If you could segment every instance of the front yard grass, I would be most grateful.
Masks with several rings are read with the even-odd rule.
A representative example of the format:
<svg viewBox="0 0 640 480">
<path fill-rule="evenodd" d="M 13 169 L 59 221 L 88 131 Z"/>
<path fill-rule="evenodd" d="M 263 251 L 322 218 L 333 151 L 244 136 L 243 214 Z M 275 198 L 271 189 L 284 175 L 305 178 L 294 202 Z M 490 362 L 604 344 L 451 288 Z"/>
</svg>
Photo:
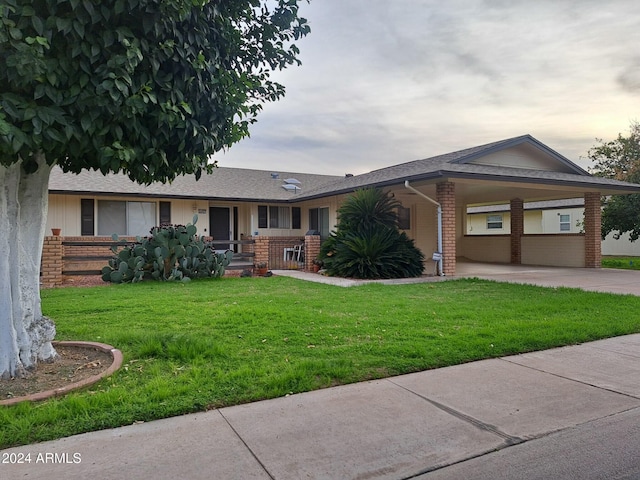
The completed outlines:
<svg viewBox="0 0 640 480">
<path fill-rule="evenodd" d="M 500 283 L 471 279 L 408 285 L 369 285 L 347 288 L 305 282 L 283 277 L 263 278 L 230 278 L 177 283 L 148 283 L 102 287 L 43 290 L 43 312 L 57 322 L 58 340 L 87 340 L 109 343 L 124 353 L 124 368 L 90 388 L 60 398 L 0 408 L 0 448 L 37 442 L 75 434 L 296 393 L 337 385 L 457 364 L 470 361 L 578 343 L 640 331 L 639 297 Z"/>
<path fill-rule="evenodd" d="M 601 265 L 605 268 L 612 268 L 623 269 L 640 270 L 640 257 L 618 256 L 607 256 L 602 258 Z"/>
</svg>

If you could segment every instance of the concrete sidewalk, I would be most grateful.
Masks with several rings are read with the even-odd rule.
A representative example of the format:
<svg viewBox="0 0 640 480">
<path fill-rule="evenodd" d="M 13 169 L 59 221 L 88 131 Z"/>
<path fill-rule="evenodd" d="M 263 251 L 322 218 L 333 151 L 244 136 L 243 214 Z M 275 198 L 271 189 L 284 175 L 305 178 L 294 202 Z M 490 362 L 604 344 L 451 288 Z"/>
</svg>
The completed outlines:
<svg viewBox="0 0 640 480">
<path fill-rule="evenodd" d="M 640 478 L 640 334 L 545 351 L 482 361 L 380 380 L 338 387 L 276 399 L 75 436 L 54 441 L 0 451 L 0 479 L 58 479 L 263 479 L 267 480 L 334 479 L 549 479 Z M 15 463 L 28 456 L 32 463 Z"/>
</svg>

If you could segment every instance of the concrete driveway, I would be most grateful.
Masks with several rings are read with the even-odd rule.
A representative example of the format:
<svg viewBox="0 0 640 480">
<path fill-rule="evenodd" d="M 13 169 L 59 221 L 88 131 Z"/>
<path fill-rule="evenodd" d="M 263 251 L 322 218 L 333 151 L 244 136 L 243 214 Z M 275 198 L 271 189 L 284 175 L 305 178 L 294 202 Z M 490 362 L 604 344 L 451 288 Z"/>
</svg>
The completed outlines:
<svg viewBox="0 0 640 480">
<path fill-rule="evenodd" d="M 483 279 L 515 283 L 530 284 L 548 287 L 560 287 L 579 288 L 583 290 L 635 295 L 640 296 L 640 271 L 602 268 L 598 269 L 554 267 L 529 266 L 465 262 L 457 262 L 455 278 L 475 277 Z"/>
<path fill-rule="evenodd" d="M 370 283 L 394 284 L 432 282 L 463 278 L 478 278 L 503 282 L 529 284 L 550 287 L 558 287 L 579 288 L 584 290 L 622 294 L 630 294 L 640 296 L 640 271 L 602 268 L 598 269 L 555 267 L 513 265 L 507 264 L 494 264 L 464 261 L 457 261 L 456 275 L 451 277 L 424 276 L 416 278 L 384 280 L 360 280 L 329 277 L 312 273 L 294 270 L 283 270 L 273 271 L 276 275 L 287 276 L 303 280 L 345 287 L 350 287 Z"/>
</svg>

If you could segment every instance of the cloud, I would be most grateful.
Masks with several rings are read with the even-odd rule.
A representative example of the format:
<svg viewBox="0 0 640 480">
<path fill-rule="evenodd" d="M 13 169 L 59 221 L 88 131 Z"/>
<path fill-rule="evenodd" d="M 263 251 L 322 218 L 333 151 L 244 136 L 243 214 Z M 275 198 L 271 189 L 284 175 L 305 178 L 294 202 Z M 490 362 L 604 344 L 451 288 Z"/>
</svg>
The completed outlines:
<svg viewBox="0 0 640 480">
<path fill-rule="evenodd" d="M 636 117 L 640 90 L 640 58 L 636 54 L 640 39 L 640 9 L 634 0 L 541 0 L 534 3 L 522 0 L 339 0 L 316 0 L 299 8 L 311 25 L 311 34 L 299 42 L 302 66 L 273 74 L 288 89 L 284 100 L 267 105 L 252 129 L 252 139 L 242 141 L 219 160 L 223 165 L 254 168 L 275 168 L 325 173 L 356 173 L 528 133 L 575 161 L 585 154 L 596 138 L 615 138 Z"/>
<path fill-rule="evenodd" d="M 636 57 L 634 61 L 631 62 L 617 78 L 618 82 L 623 89 L 631 93 L 640 93 L 640 57 Z"/>
</svg>

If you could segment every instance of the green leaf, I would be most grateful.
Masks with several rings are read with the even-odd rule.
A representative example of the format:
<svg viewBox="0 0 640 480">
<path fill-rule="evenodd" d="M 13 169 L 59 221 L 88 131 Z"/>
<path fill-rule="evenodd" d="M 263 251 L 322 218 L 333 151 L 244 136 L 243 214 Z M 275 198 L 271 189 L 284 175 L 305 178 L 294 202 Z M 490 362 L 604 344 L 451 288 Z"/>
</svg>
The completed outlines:
<svg viewBox="0 0 640 480">
<path fill-rule="evenodd" d="M 32 25 L 35 30 L 39 36 L 42 36 L 44 32 L 44 23 L 41 17 L 33 15 L 31 18 Z M 23 13 L 24 15 L 24 10 Z"/>
<path fill-rule="evenodd" d="M 84 132 L 88 132 L 91 130 L 92 124 L 91 118 L 87 115 L 84 115 L 81 119 L 81 126 L 84 131 Z"/>
</svg>

